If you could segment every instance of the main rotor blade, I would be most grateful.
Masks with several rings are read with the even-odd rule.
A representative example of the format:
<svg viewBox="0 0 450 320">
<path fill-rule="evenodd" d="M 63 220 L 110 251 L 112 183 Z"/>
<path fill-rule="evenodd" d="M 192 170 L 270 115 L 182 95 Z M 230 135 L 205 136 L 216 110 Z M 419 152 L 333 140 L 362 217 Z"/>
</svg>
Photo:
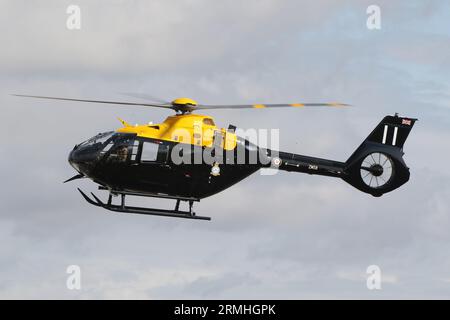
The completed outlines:
<svg viewBox="0 0 450 320">
<path fill-rule="evenodd" d="M 290 104 L 265 104 L 231 105 L 198 105 L 194 108 L 199 109 L 250 109 L 254 108 L 258 109 L 269 108 L 296 107 L 298 108 L 305 107 L 346 107 L 351 105 L 340 103 L 294 103 Z"/>
<path fill-rule="evenodd" d="M 59 97 L 39 96 L 31 95 L 13 94 L 13 96 L 34 98 L 56 100 L 96 103 L 110 104 L 134 106 L 143 106 L 156 107 L 175 110 L 175 111 L 188 112 L 208 109 L 212 110 L 217 109 L 250 109 L 257 108 L 255 109 L 270 108 L 295 107 L 299 108 L 304 107 L 345 107 L 351 105 L 340 103 L 303 103 L 281 104 L 257 104 L 235 105 L 174 105 L 173 103 L 160 100 L 163 104 L 153 103 L 147 103 L 125 102 L 116 101 L 98 100 L 76 99 Z M 138 94 L 126 93 L 126 95 L 133 95 L 136 97 L 147 99 L 156 99 L 156 98 L 143 94 Z"/>
<path fill-rule="evenodd" d="M 143 93 L 125 92 L 121 92 L 120 94 L 127 96 L 141 99 L 153 102 L 157 102 L 158 104 L 169 105 L 170 107 L 171 103 L 170 101 L 166 101 L 157 97 L 155 97 L 151 95 Z"/>
<path fill-rule="evenodd" d="M 107 101 L 103 100 L 95 100 L 75 99 L 58 97 L 38 96 L 29 95 L 13 94 L 13 96 L 23 97 L 36 98 L 42 99 L 59 100 L 67 101 L 82 102 L 96 103 L 111 104 L 121 105 L 140 106 L 144 106 L 157 107 L 170 109 L 174 109 L 172 106 L 159 104 L 134 103 L 130 102 Z"/>
</svg>

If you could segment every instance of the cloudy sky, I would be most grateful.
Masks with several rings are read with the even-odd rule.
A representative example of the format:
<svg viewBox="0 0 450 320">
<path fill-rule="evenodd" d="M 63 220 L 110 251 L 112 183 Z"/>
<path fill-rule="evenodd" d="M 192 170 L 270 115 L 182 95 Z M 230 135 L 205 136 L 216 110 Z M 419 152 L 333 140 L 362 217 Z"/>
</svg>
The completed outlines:
<svg viewBox="0 0 450 320">
<path fill-rule="evenodd" d="M 1 46 L 0 51 L 0 101 L 2 113 L 0 162 L 2 183 L 0 209 L 0 298 L 61 298 L 65 299 L 112 298 L 211 298 L 286 299 L 299 298 L 450 298 L 450 169 L 448 165 L 450 133 L 450 5 L 443 1 L 287 1 L 264 0 L 224 1 L 191 0 L 153 1 L 49 1 L 1 0 L 0 9 Z M 196 207 L 197 213 L 213 217 L 210 222 L 107 213 L 84 202 L 75 187 L 95 191 L 95 185 L 88 181 L 61 184 L 75 173 L 66 160 L 73 145 L 97 133 L 119 127 L 118 116 L 132 123 L 160 122 L 170 113 L 165 110 L 20 99 L 8 94 L 19 93 L 127 100 L 120 92 L 139 92 L 170 99 L 185 95 L 204 103 L 256 103 L 341 101 L 355 106 L 347 109 L 246 110 L 209 112 L 222 127 L 231 123 L 241 128 L 280 128 L 280 149 L 286 151 L 345 161 L 384 115 L 396 113 L 420 119 L 405 146 L 405 159 L 411 170 L 411 181 L 399 189 L 378 199 L 357 191 L 343 181 L 286 172 L 271 176 L 256 174 L 224 192 L 201 201 Z M 66 267 L 78 264 L 82 273 L 82 290 L 66 289 Z M 382 290 L 366 289 L 367 266 L 378 265 L 382 272 Z M 66 8 L 73 3 L 81 8 L 81 30 L 68 30 Z M 381 8 L 381 30 L 368 30 L 366 8 L 373 3 Z"/>
</svg>

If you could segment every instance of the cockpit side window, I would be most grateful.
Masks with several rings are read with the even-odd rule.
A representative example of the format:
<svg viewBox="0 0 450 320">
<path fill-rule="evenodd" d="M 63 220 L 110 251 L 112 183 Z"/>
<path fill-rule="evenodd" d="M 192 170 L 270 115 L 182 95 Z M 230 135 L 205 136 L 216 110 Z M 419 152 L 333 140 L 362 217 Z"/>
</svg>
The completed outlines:
<svg viewBox="0 0 450 320">
<path fill-rule="evenodd" d="M 115 145 L 108 157 L 108 162 L 123 163 L 127 161 L 129 152 L 129 145 L 125 144 L 120 143 L 120 144 Z"/>
<path fill-rule="evenodd" d="M 135 161 L 137 156 L 138 150 L 138 141 L 135 140 L 134 136 L 122 136 L 118 135 L 113 138 L 110 143 L 105 146 L 105 150 L 108 162 L 115 163 L 124 163 L 130 161 Z"/>
</svg>

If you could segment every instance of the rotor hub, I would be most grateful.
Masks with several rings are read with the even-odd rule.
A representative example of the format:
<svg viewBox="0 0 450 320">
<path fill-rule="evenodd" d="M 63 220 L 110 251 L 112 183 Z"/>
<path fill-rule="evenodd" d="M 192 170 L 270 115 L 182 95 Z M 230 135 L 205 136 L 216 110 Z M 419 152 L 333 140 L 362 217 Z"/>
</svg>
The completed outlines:
<svg viewBox="0 0 450 320">
<path fill-rule="evenodd" d="M 382 175 L 384 170 L 383 167 L 379 164 L 375 164 L 370 167 L 371 173 L 374 175 L 372 176 L 378 177 Z"/>
<path fill-rule="evenodd" d="M 175 106 L 197 106 L 197 102 L 195 100 L 188 98 L 177 98 L 170 103 Z"/>
<path fill-rule="evenodd" d="M 195 100 L 188 98 L 177 98 L 171 102 L 172 106 L 175 111 L 180 112 L 183 114 L 185 113 L 189 113 L 193 111 L 197 105 L 197 103 Z"/>
</svg>

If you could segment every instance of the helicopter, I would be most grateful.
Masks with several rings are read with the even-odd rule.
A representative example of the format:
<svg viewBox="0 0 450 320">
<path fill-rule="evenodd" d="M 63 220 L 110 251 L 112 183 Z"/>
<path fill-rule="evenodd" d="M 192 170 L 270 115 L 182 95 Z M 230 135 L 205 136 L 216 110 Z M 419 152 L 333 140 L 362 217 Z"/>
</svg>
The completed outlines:
<svg viewBox="0 0 450 320">
<path fill-rule="evenodd" d="M 403 146 L 417 119 L 396 115 L 387 115 L 383 119 L 345 162 L 279 151 L 263 148 L 236 134 L 236 126 L 229 125 L 227 129 L 217 127 L 213 117 L 196 113 L 202 110 L 263 108 L 344 107 L 349 105 L 338 103 L 245 104 L 239 105 L 202 105 L 189 98 L 178 98 L 170 102 L 150 97 L 153 102 L 147 103 L 94 100 L 16 94 L 14 96 L 65 101 L 165 108 L 176 112 L 158 124 L 132 125 L 121 119 L 122 127 L 116 130 L 102 133 L 74 146 L 68 157 L 68 162 L 78 173 L 64 183 L 87 177 L 98 185 L 98 189 L 109 192 L 105 202 L 91 192 L 91 197 L 78 188 L 82 196 L 89 204 L 115 212 L 193 219 L 210 220 L 211 217 L 197 215 L 193 209 L 193 203 L 223 191 L 261 169 L 266 168 L 340 178 L 362 192 L 379 197 L 400 187 L 409 180 L 410 172 L 403 158 Z M 148 197 L 175 200 L 175 209 L 165 209 L 130 206 L 126 204 L 126 196 Z M 188 210 L 180 210 L 180 202 L 187 202 Z M 112 200 L 120 196 L 119 204 Z"/>
</svg>

